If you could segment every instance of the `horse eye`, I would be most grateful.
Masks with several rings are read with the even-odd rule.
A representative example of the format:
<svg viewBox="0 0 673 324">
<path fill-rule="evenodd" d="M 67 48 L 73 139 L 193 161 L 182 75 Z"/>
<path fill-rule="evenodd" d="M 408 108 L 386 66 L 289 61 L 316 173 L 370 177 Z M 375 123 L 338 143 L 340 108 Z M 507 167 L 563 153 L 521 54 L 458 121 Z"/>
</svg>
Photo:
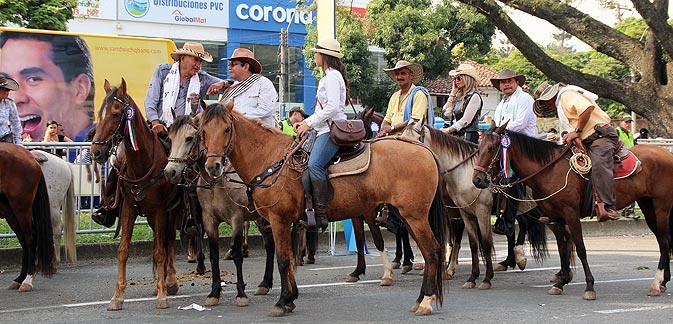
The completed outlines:
<svg viewBox="0 0 673 324">
<path fill-rule="evenodd" d="M 231 127 L 227 127 L 225 130 L 225 133 L 228 133 L 230 131 Z"/>
<path fill-rule="evenodd" d="M 194 139 L 194 137 L 193 136 L 189 136 L 185 138 L 185 140 L 187 143 L 191 143 Z"/>
<path fill-rule="evenodd" d="M 489 145 L 489 152 L 494 152 L 496 148 L 495 149 L 495 145 Z"/>
</svg>

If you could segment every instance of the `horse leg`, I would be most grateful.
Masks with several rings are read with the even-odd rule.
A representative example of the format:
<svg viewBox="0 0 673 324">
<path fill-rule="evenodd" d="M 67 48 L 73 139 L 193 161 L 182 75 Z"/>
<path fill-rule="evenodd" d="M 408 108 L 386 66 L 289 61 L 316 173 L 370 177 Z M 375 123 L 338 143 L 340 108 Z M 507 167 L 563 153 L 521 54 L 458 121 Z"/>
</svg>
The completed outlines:
<svg viewBox="0 0 673 324">
<path fill-rule="evenodd" d="M 295 256 L 295 264 L 298 266 L 304 266 L 304 257 L 306 253 L 306 227 L 303 223 L 303 221 L 298 221 L 293 224 L 292 229 L 292 239 L 293 249 Z"/>
<path fill-rule="evenodd" d="M 209 256 L 212 272 L 212 278 L 211 291 L 206 299 L 205 306 L 218 306 L 222 288 L 221 285 L 220 269 L 219 258 L 219 234 L 217 228 L 219 224 L 215 224 L 210 221 L 206 221 L 206 219 L 212 219 L 212 217 L 204 218 L 204 228 L 208 238 L 209 252 Z"/>
<path fill-rule="evenodd" d="M 173 225 L 168 220 L 169 215 L 165 211 L 157 210 L 151 217 L 153 218 L 154 226 L 154 237 L 153 258 L 156 265 L 156 286 L 157 292 L 155 304 L 155 307 L 159 309 L 169 308 L 169 305 L 167 297 L 167 281 L 166 279 L 169 273 L 169 263 L 170 263 L 167 246 L 170 241 L 170 236 L 169 231 L 175 232 L 175 227 L 169 227 L 169 225 Z"/>
<path fill-rule="evenodd" d="M 585 300 L 596 300 L 596 294 L 594 288 L 594 278 L 591 272 L 588 262 L 586 250 L 584 243 L 582 234 L 582 230 L 579 218 L 576 218 L 569 221 L 567 225 L 569 229 L 574 243 L 576 248 L 576 253 L 582 264 L 585 275 L 586 286 L 585 291 L 583 298 Z"/>
<path fill-rule="evenodd" d="M 573 248 L 573 244 L 570 238 L 570 234 L 564 224 L 550 224 L 549 227 L 554 234 L 556 238 L 560 261 L 561 269 L 554 275 L 550 281 L 554 283 L 553 287 L 548 292 L 549 295 L 558 295 L 562 294 L 564 286 L 571 281 L 573 276 L 571 268 L 571 261 Z"/>
<path fill-rule="evenodd" d="M 661 208 L 654 208 L 651 198 L 640 198 L 638 203 L 644 215 L 649 228 L 654 233 L 658 243 L 660 252 L 660 256 L 658 266 L 653 280 L 648 291 L 648 296 L 660 296 L 666 289 L 666 284 L 670 279 L 670 243 L 671 235 L 669 227 L 669 215 L 673 216 L 673 211 L 666 211 Z"/>
<path fill-rule="evenodd" d="M 245 258 L 249 257 L 249 247 L 248 240 L 249 228 L 250 226 L 249 221 L 244 221 L 243 226 L 243 239 L 244 239 L 242 247 L 242 256 Z"/>
<path fill-rule="evenodd" d="M 170 295 L 176 295 L 179 289 L 175 265 L 175 258 L 176 224 L 175 220 L 178 215 L 171 213 L 169 213 L 167 229 L 167 240 L 165 244 L 166 254 L 167 259 L 166 264 L 166 281 L 167 293 Z M 203 250 L 202 243 L 200 242 L 199 243 L 200 264 L 204 267 L 203 268 L 205 274 L 205 267 L 203 264 Z M 199 225 L 199 237 L 203 238 L 202 225 Z M 198 272 L 198 266 L 197 268 L 197 274 Z M 202 241 L 202 239 L 198 240 Z"/>
<path fill-rule="evenodd" d="M 354 271 L 346 278 L 346 282 L 355 282 L 359 281 L 361 275 L 365 274 L 366 266 L 365 260 L 364 245 L 364 223 L 361 216 L 352 218 L 352 222 L 353 228 L 355 235 L 357 251 L 357 265 Z"/>
<path fill-rule="evenodd" d="M 249 305 L 249 300 L 245 292 L 245 285 L 242 267 L 243 257 L 242 253 L 243 235 L 243 227 L 244 227 L 241 214 L 238 219 L 232 219 L 232 259 L 235 265 L 237 273 L 237 282 L 236 286 L 237 290 L 236 302 L 237 306 L 245 307 Z"/>
<path fill-rule="evenodd" d="M 514 260 L 516 264 L 520 270 L 524 270 L 527 264 L 527 259 L 524 250 L 523 245 L 525 241 L 525 236 L 529 226 L 529 221 L 525 213 L 521 215 L 517 215 L 516 218 L 519 225 L 519 230 L 513 251 L 514 251 Z"/>
<path fill-rule="evenodd" d="M 401 262 L 403 254 L 402 245 L 402 235 L 403 227 L 405 232 L 406 230 L 407 229 L 402 226 L 400 226 L 395 234 L 396 244 L 396 248 L 395 257 L 392 262 L 392 268 L 395 269 L 399 269 L 401 266 Z"/>
<path fill-rule="evenodd" d="M 446 260 L 449 260 L 449 264 L 444 275 L 444 279 L 451 280 L 454 278 L 456 271 L 456 267 L 458 263 L 458 258 L 465 227 L 464 223 L 460 217 L 453 217 L 449 219 L 449 235 L 450 239 L 447 243 L 446 256 L 445 255 Z"/>
<path fill-rule="evenodd" d="M 478 277 L 480 273 L 479 264 L 479 240 L 477 232 L 478 230 L 478 225 L 474 221 L 474 220 L 467 216 L 463 217 L 463 218 L 468 235 L 470 248 L 471 252 L 471 274 L 467 281 L 463 284 L 462 288 L 467 289 L 473 289 L 476 285 L 475 281 Z"/>
<path fill-rule="evenodd" d="M 392 265 L 389 260 L 385 249 L 384 242 L 380 227 L 375 224 L 375 214 L 370 218 L 365 218 L 365 220 L 369 226 L 371 235 L 377 250 L 380 252 L 381 257 L 384 269 L 380 285 L 383 286 L 391 286 L 393 282 L 393 270 Z"/>
<path fill-rule="evenodd" d="M 18 276 L 13 280 L 8 288 L 10 290 L 16 290 L 20 288 L 22 283 L 26 278 L 28 273 L 28 268 L 29 260 L 35 260 L 29 257 L 30 245 L 27 240 L 30 240 L 30 235 L 26 235 L 21 231 L 15 231 L 18 240 L 21 246 L 22 250 L 22 255 L 21 270 Z M 24 228 L 20 226 L 29 226 L 22 221 L 20 225 L 17 218 L 7 216 L 6 220 L 10 228 L 15 229 Z M 12 215 L 13 213 L 11 209 L 5 210 L 1 208 L 2 215 Z"/>
<path fill-rule="evenodd" d="M 271 311 L 271 316 L 277 317 L 293 311 L 295 307 L 293 302 L 298 295 L 294 271 L 294 265 L 291 244 L 291 236 L 289 224 L 276 223 L 272 222 L 271 225 L 276 248 L 277 262 L 281 280 L 281 291 L 279 299 Z M 271 218 L 276 215 L 270 215 Z"/>
<path fill-rule="evenodd" d="M 126 267 L 129 253 L 129 249 L 134 223 L 136 216 L 132 210 L 133 206 L 126 206 L 130 204 L 126 199 L 123 203 L 120 221 L 122 234 L 118 248 L 117 256 L 118 264 L 118 269 L 116 285 L 116 289 L 110 303 L 107 308 L 108 311 L 114 311 L 122 309 L 124 301 L 123 294 L 126 288 L 127 283 L 126 276 Z"/>
<path fill-rule="evenodd" d="M 514 268 L 515 264 L 514 249 L 515 244 L 515 240 L 514 235 L 506 235 L 508 244 L 507 255 L 506 259 L 496 264 L 493 271 L 506 271 L 510 268 Z"/>
<path fill-rule="evenodd" d="M 317 229 L 314 228 L 314 229 L 306 231 L 306 249 L 308 253 L 307 259 L 307 263 L 310 264 L 315 264 L 315 257 L 317 250 L 318 237 L 318 233 Z"/>
<path fill-rule="evenodd" d="M 265 270 L 262 282 L 258 286 L 254 294 L 255 295 L 267 295 L 272 287 L 273 281 L 273 277 L 275 248 L 275 244 L 273 234 L 270 229 L 261 229 L 260 231 L 262 235 L 266 254 Z"/>
<path fill-rule="evenodd" d="M 409 233 L 405 226 L 404 231 L 401 236 L 402 238 L 403 256 L 403 260 L 402 267 L 400 273 L 403 274 L 407 273 L 412 270 L 413 262 L 414 258 L 413 251 L 411 247 L 409 237 Z"/>
<path fill-rule="evenodd" d="M 57 208 L 55 204 L 50 206 L 50 214 L 52 223 L 54 244 L 54 251 L 57 264 L 61 262 L 61 241 L 63 230 L 63 226 L 60 215 L 60 203 Z"/>
<path fill-rule="evenodd" d="M 477 214 L 476 216 L 478 224 L 478 230 L 480 231 L 480 235 L 478 235 L 480 249 L 485 261 L 486 270 L 484 279 L 477 289 L 483 290 L 492 288 L 491 280 L 494 276 L 494 272 L 492 262 L 492 258 L 494 249 L 493 242 L 492 231 L 490 225 L 490 208 L 482 208 L 482 210 L 477 210 Z"/>
</svg>

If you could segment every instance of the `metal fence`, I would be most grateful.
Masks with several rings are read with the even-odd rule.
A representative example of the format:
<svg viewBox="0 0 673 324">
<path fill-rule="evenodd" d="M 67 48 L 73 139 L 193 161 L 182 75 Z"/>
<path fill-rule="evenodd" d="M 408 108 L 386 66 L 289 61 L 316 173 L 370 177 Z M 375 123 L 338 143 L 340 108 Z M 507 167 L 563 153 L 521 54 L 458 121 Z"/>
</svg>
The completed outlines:
<svg viewBox="0 0 673 324">
<path fill-rule="evenodd" d="M 673 139 L 638 139 L 638 143 L 641 144 L 646 144 L 655 145 L 663 147 L 667 149 L 673 153 Z"/>
</svg>

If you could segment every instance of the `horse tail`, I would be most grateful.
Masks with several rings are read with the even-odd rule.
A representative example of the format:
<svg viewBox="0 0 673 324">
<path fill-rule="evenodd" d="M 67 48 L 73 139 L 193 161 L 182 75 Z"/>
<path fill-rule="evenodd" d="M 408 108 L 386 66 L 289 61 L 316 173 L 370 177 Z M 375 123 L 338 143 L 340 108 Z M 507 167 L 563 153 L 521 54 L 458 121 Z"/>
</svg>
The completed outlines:
<svg viewBox="0 0 673 324">
<path fill-rule="evenodd" d="M 76 226 L 77 226 L 75 218 L 76 213 L 75 210 L 75 206 L 74 183 L 73 178 L 71 175 L 70 183 L 65 196 L 62 207 L 64 223 L 64 241 L 66 257 L 68 259 L 74 264 L 77 262 L 76 245 Z"/>
<path fill-rule="evenodd" d="M 33 213 L 32 232 L 32 237 L 36 248 L 37 270 L 42 272 L 43 276 L 48 277 L 52 276 L 56 271 L 56 259 L 54 251 L 53 234 L 51 219 L 48 193 L 46 183 L 43 175 L 40 171 L 40 179 L 35 197 L 33 203 L 32 209 Z"/>
<path fill-rule="evenodd" d="M 435 280 L 437 287 L 437 301 L 441 306 L 443 303 L 443 274 L 446 267 L 445 254 L 446 242 L 447 238 L 445 234 L 447 226 L 446 219 L 445 210 L 442 192 L 443 183 L 441 175 L 439 176 L 436 190 L 429 213 L 429 223 L 435 238 L 439 244 L 439 251 L 437 251 L 438 263 L 438 268 L 435 274 Z"/>
<path fill-rule="evenodd" d="M 527 224 L 527 231 L 528 239 L 534 259 L 538 262 L 542 262 L 548 255 L 546 235 L 546 225 L 537 220 L 542 214 L 542 213 L 538 206 L 533 209 L 522 216 L 530 218 L 524 219 Z"/>
</svg>

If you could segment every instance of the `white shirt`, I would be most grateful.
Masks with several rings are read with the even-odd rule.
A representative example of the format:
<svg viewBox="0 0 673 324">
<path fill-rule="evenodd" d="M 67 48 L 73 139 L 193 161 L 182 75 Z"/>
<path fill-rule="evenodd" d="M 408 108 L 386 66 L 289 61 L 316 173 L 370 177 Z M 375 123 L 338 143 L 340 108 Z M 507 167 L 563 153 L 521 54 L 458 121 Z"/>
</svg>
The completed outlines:
<svg viewBox="0 0 673 324">
<path fill-rule="evenodd" d="M 261 120 L 270 127 L 274 127 L 277 125 L 276 116 L 276 104 L 278 99 L 278 95 L 271 81 L 267 77 L 262 77 L 254 83 L 245 91 L 235 97 L 234 98 L 234 109 L 243 114 L 248 118 Z"/>
<path fill-rule="evenodd" d="M 329 67 L 325 72 L 325 76 L 319 81 L 317 95 L 317 99 L 319 103 L 316 103 L 314 114 L 304 120 L 307 125 L 317 131 L 318 135 L 329 132 L 329 127 L 328 122 L 335 120 L 346 120 L 345 110 L 346 90 L 345 82 L 340 72 Z"/>
<path fill-rule="evenodd" d="M 494 119 L 496 126 L 500 126 L 506 122 L 509 121 L 506 128 L 509 130 L 521 133 L 531 137 L 537 137 L 538 133 L 536 119 L 533 108 L 534 100 L 531 95 L 522 90 L 521 87 L 517 87 L 517 90 L 510 96 L 502 99 L 499 103 L 494 114 Z M 513 103 L 514 109 L 511 116 L 505 112 L 505 106 Z"/>
</svg>

